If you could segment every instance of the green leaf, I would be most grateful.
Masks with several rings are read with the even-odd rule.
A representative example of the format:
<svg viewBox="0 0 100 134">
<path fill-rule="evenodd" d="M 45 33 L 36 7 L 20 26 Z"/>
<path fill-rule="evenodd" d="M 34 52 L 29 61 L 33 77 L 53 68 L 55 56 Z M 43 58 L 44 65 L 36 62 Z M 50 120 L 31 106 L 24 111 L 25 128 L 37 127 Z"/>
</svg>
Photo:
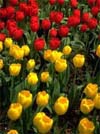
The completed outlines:
<svg viewBox="0 0 100 134">
<path fill-rule="evenodd" d="M 98 71 L 95 78 L 94 82 L 98 84 L 100 87 L 100 71 Z"/>
<path fill-rule="evenodd" d="M 29 33 L 30 32 L 25 31 L 24 34 L 27 40 L 27 43 L 30 44 L 31 44 L 31 37 Z"/>
<path fill-rule="evenodd" d="M 92 80 L 90 73 L 87 71 L 86 72 L 86 77 L 87 83 L 91 82 Z"/>
<path fill-rule="evenodd" d="M 49 111 L 52 115 L 52 110 L 51 106 L 47 105 L 46 107 Z"/>
<path fill-rule="evenodd" d="M 54 83 L 54 87 L 52 95 L 53 101 L 54 101 L 59 97 L 60 93 L 60 83 L 57 78 L 56 80 L 55 78 Z"/>
</svg>

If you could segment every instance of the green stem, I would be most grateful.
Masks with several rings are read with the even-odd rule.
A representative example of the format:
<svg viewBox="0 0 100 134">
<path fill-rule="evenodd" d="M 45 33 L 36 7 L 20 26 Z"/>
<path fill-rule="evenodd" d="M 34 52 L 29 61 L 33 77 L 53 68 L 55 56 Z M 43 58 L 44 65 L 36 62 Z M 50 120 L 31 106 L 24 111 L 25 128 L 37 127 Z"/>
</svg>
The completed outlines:
<svg viewBox="0 0 100 134">
<path fill-rule="evenodd" d="M 92 76 L 93 77 L 95 77 L 95 73 L 98 66 L 98 65 L 100 58 L 99 58 L 96 63 Z"/>
<path fill-rule="evenodd" d="M 73 91 L 72 89 L 73 94 L 72 105 L 73 106 L 76 94 L 76 79 L 77 69 L 75 69 L 75 71 L 73 81 Z"/>
<path fill-rule="evenodd" d="M 21 128 L 21 134 L 25 134 L 24 133 L 23 121 L 22 118 L 20 118 L 20 122 Z"/>
<path fill-rule="evenodd" d="M 14 93 L 14 88 L 13 90 L 14 84 L 14 77 L 11 77 L 11 81 L 10 92 L 10 102 L 12 102 Z"/>
</svg>

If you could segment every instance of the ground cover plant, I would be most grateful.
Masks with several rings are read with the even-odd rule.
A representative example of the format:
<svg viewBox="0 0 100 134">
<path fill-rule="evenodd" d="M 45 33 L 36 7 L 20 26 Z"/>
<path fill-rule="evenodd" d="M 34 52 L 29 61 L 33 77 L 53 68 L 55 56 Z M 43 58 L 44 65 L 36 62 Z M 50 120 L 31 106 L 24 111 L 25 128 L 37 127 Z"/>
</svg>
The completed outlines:
<svg viewBox="0 0 100 134">
<path fill-rule="evenodd" d="M 100 134 L 100 0 L 0 0 L 0 133 L 3 134 Z"/>
</svg>

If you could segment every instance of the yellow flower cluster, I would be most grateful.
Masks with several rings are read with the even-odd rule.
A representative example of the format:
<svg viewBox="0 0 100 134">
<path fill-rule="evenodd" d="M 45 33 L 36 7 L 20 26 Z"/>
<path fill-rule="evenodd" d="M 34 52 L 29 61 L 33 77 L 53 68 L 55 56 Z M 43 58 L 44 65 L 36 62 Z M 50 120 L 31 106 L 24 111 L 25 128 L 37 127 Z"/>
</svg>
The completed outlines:
<svg viewBox="0 0 100 134">
<path fill-rule="evenodd" d="M 10 47 L 9 52 L 10 56 L 14 57 L 16 60 L 20 60 L 23 59 L 24 55 L 24 50 L 17 45 L 14 44 Z"/>
<path fill-rule="evenodd" d="M 16 60 L 20 60 L 23 59 L 24 56 L 28 56 L 30 52 L 30 49 L 28 45 L 24 45 L 21 47 L 18 45 L 14 44 L 12 39 L 10 38 L 6 38 L 4 42 L 5 47 L 8 48 L 9 48 L 9 52 L 10 56 L 14 57 Z"/>
<path fill-rule="evenodd" d="M 94 108 L 94 107 L 98 109 L 100 109 L 100 93 L 98 93 L 98 85 L 93 83 L 88 83 L 84 89 L 84 91 L 83 91 L 85 94 L 87 98 L 84 98 L 81 100 L 80 109 L 82 113 L 87 114 L 91 112 Z"/>
<path fill-rule="evenodd" d="M 32 103 L 32 93 L 31 95 L 30 91 L 26 90 L 23 90 L 19 92 L 17 98 L 17 102 L 16 103 L 12 103 L 9 108 L 7 114 L 9 118 L 10 119 L 14 121 L 20 118 L 20 117 L 22 113 L 22 109 L 25 109 L 29 107 Z"/>
<path fill-rule="evenodd" d="M 56 51 L 58 50 L 53 50 L 53 51 L 49 49 L 44 51 L 44 59 L 50 62 L 54 63 L 55 70 L 60 73 L 61 72 L 65 71 L 66 70 L 68 65 L 67 60 L 64 59 L 63 56 L 71 55 L 69 54 L 72 52 L 72 48 L 68 45 L 66 45 L 66 47 L 65 45 L 62 51 L 63 52 Z M 73 63 L 76 68 L 80 68 L 84 65 L 85 61 L 85 56 L 81 54 L 76 54 L 73 58 Z"/>
<path fill-rule="evenodd" d="M 44 59 L 52 63 L 54 63 L 55 69 L 56 71 L 60 73 L 61 72 L 65 71 L 67 68 L 67 60 L 66 60 L 62 58 L 63 54 L 63 53 L 56 50 L 51 51 L 53 50 L 46 50 L 44 53 Z"/>
</svg>

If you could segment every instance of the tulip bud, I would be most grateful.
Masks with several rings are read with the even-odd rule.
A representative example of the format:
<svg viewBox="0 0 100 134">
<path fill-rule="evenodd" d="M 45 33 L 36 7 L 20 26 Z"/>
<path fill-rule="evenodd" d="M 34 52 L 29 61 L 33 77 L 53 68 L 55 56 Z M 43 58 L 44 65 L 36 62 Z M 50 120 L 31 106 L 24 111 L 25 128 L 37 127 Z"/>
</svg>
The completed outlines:
<svg viewBox="0 0 100 134">
<path fill-rule="evenodd" d="M 87 85 L 84 90 L 84 94 L 85 93 L 87 97 L 92 98 L 94 98 L 98 91 L 98 85 L 96 84 L 91 83 L 87 84 Z"/>
<path fill-rule="evenodd" d="M 31 95 L 30 91 L 26 90 L 22 90 L 22 91 L 18 93 L 18 103 L 19 103 L 24 107 L 22 108 L 26 108 L 29 107 L 32 103 L 32 93 Z"/>
<path fill-rule="evenodd" d="M 38 78 L 36 73 L 32 72 L 30 72 L 27 77 L 27 80 L 28 84 L 32 85 L 36 85 L 38 81 Z"/>
<path fill-rule="evenodd" d="M 18 76 L 20 72 L 21 68 L 21 64 L 17 63 L 18 64 L 15 64 L 14 63 L 9 66 L 9 71 L 11 76 Z"/>
<path fill-rule="evenodd" d="M 9 54 L 10 56 L 14 56 L 15 52 L 15 51 L 19 49 L 19 46 L 14 44 L 10 47 L 9 52 Z"/>
<path fill-rule="evenodd" d="M 85 61 L 85 59 L 84 55 L 78 54 L 76 54 L 73 59 L 73 63 L 76 68 L 80 68 L 84 65 Z"/>
<path fill-rule="evenodd" d="M 69 102 L 68 98 L 61 96 L 56 100 L 56 101 L 54 105 L 54 111 L 59 115 L 64 115 L 67 111 L 69 106 Z"/>
<path fill-rule="evenodd" d="M 44 59 L 48 61 L 50 61 L 50 57 L 52 50 L 48 49 L 49 50 L 45 50 L 44 53 Z"/>
<path fill-rule="evenodd" d="M 27 70 L 30 70 L 34 68 L 35 66 L 35 60 L 34 59 L 30 59 L 27 63 Z"/>
<path fill-rule="evenodd" d="M 36 102 L 38 106 L 46 106 L 48 104 L 49 98 L 49 94 L 44 91 L 40 91 L 40 93 L 39 91 L 36 98 Z"/>
<path fill-rule="evenodd" d="M 48 82 L 50 77 L 49 72 L 42 72 L 41 74 L 41 78 L 40 78 L 42 82 Z"/>
<path fill-rule="evenodd" d="M 93 133 L 93 132 L 95 128 L 94 123 L 86 118 L 84 118 L 80 120 L 78 127 L 79 132 L 85 134 L 89 134 Z"/>
<path fill-rule="evenodd" d="M 40 133 L 45 134 L 43 133 L 48 133 L 52 127 L 53 123 L 53 119 L 52 119 L 49 117 L 43 112 L 38 112 L 40 113 L 37 113 L 33 119 L 33 123 L 36 127 Z"/>
<path fill-rule="evenodd" d="M 12 120 L 16 120 L 20 118 L 22 111 L 22 105 L 19 103 L 12 103 L 9 108 L 7 114 L 10 120 L 11 119 Z"/>
<path fill-rule="evenodd" d="M 81 113 L 82 111 L 84 114 L 88 114 L 89 113 L 93 110 L 94 106 L 94 104 L 93 100 L 89 99 L 82 99 L 80 106 Z"/>
<path fill-rule="evenodd" d="M 30 49 L 28 45 L 24 45 L 20 48 L 22 48 L 24 52 L 24 56 L 28 56 L 30 52 Z"/>
<path fill-rule="evenodd" d="M 65 55 L 69 55 L 71 53 L 72 49 L 70 46 L 66 45 L 63 49 L 63 54 Z"/>
<path fill-rule="evenodd" d="M 6 48 L 10 48 L 12 46 L 13 42 L 14 41 L 10 38 L 6 38 L 4 41 L 4 46 L 5 44 Z"/>
<path fill-rule="evenodd" d="M 55 70 L 58 72 L 62 72 L 66 70 L 67 66 L 67 61 L 64 59 L 58 59 L 57 61 L 56 59 L 55 66 Z"/>
<path fill-rule="evenodd" d="M 97 93 L 96 96 L 95 95 L 93 102 L 94 100 L 94 104 L 95 108 L 100 109 L 100 93 Z"/>
</svg>

